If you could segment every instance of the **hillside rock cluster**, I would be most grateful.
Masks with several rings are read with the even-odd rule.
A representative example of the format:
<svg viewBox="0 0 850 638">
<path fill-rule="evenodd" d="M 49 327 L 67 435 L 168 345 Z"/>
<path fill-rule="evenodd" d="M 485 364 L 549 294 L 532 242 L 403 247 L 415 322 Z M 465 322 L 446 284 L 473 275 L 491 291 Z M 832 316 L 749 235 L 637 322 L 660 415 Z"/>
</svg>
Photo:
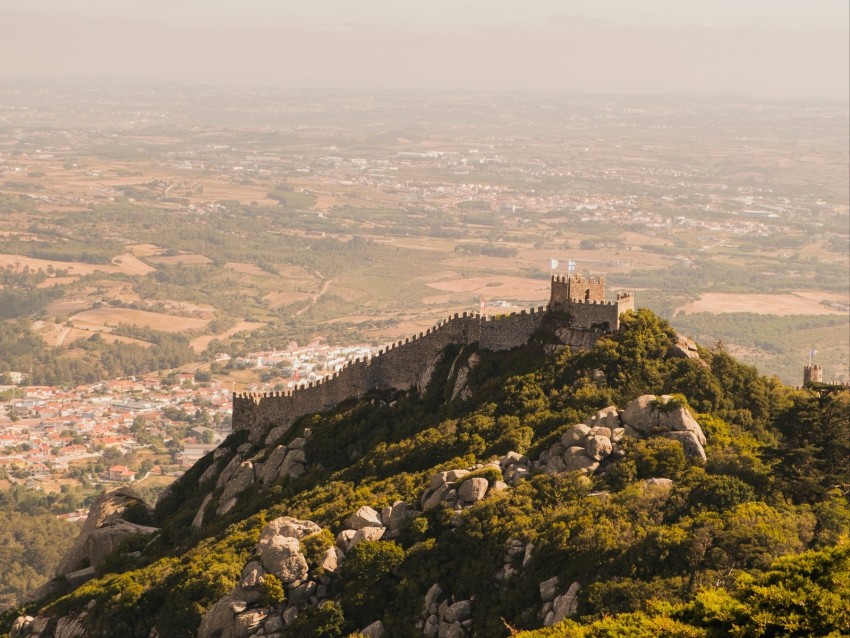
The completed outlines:
<svg viewBox="0 0 850 638">
<path fill-rule="evenodd" d="M 308 559 L 305 539 L 322 534 L 322 528 L 313 522 L 287 517 L 280 517 L 268 523 L 261 531 L 255 553 L 244 566 L 239 583 L 232 591 L 213 605 L 203 617 L 198 632 L 198 638 L 247 638 L 253 636 L 276 636 L 283 627 L 293 622 L 304 608 L 317 605 L 328 598 L 330 584 L 345 554 L 337 547 L 327 547 L 318 558 L 319 562 L 311 571 Z M 269 596 L 273 589 L 268 586 L 271 575 L 280 583 L 285 594 L 280 600 L 271 600 Z"/>
<path fill-rule="evenodd" d="M 478 471 L 489 468 L 501 476 L 500 464 L 495 462 L 484 465 L 478 464 L 469 469 L 456 469 L 440 472 L 433 476 L 428 486 L 423 493 L 420 502 L 423 510 L 429 510 L 442 504 L 446 505 L 456 510 L 461 510 L 483 500 L 487 495 L 507 488 L 507 484 L 501 480 L 493 478 L 493 472 L 487 473 Z"/>
<path fill-rule="evenodd" d="M 387 540 L 397 538 L 406 521 L 417 516 L 419 512 L 403 501 L 395 501 L 392 506 L 387 506 L 378 511 L 368 506 L 361 507 L 343 523 L 343 528 L 336 537 L 336 546 L 343 552 L 348 552 L 362 542 L 383 539 Z"/>
<path fill-rule="evenodd" d="M 304 474 L 306 461 L 304 448 L 311 431 L 305 430 L 304 435 L 296 438 L 286 445 L 277 445 L 262 462 L 247 458 L 252 448 L 251 443 L 245 443 L 233 454 L 226 448 L 215 449 L 213 462 L 198 479 L 199 487 L 211 484 L 216 477 L 215 490 L 221 490 L 215 514 L 219 516 L 226 514 L 236 505 L 241 494 L 250 486 L 256 484 L 267 486 L 284 477 L 296 478 Z M 207 509 L 214 496 L 211 490 L 202 502 L 191 524 L 196 528 L 202 527 Z"/>
<path fill-rule="evenodd" d="M 668 356 L 691 359 L 697 361 L 701 361 L 697 345 L 694 341 L 682 335 L 676 334 L 676 342 L 672 345 L 668 351 Z"/>
<path fill-rule="evenodd" d="M 544 627 L 549 627 L 559 623 L 566 618 L 576 614 L 578 605 L 578 594 L 581 588 L 579 582 L 573 582 L 565 592 L 559 595 L 557 594 L 560 584 L 559 577 L 555 576 L 545 581 L 541 582 L 539 586 L 541 598 L 544 604 L 541 613 Z"/>
<path fill-rule="evenodd" d="M 140 496 L 130 488 L 122 488 L 117 490 L 101 494 L 93 503 L 88 516 L 79 535 L 70 549 L 58 566 L 56 572 L 57 576 L 66 576 L 83 567 L 92 568 L 97 566 L 126 538 L 133 535 L 150 535 L 158 529 L 127 521 L 134 509 L 142 516 L 148 515 L 148 507 Z"/>
<path fill-rule="evenodd" d="M 472 618 L 473 600 L 459 600 L 450 602 L 444 595 L 442 588 L 436 583 L 431 586 L 426 594 L 420 617 L 415 627 L 427 638 L 467 638 L 472 635 L 473 620 Z"/>
<path fill-rule="evenodd" d="M 553 474 L 572 471 L 580 471 L 586 474 L 593 474 L 607 458 L 618 459 L 624 456 L 622 443 L 626 435 L 638 438 L 657 436 L 679 441 L 686 455 L 699 462 L 706 462 L 704 447 L 706 440 L 701 428 L 685 406 L 681 405 L 670 395 L 644 395 L 632 401 L 622 411 L 612 405 L 599 411 L 584 423 L 575 424 L 562 435 L 560 440 L 542 452 L 535 466 Z"/>
</svg>

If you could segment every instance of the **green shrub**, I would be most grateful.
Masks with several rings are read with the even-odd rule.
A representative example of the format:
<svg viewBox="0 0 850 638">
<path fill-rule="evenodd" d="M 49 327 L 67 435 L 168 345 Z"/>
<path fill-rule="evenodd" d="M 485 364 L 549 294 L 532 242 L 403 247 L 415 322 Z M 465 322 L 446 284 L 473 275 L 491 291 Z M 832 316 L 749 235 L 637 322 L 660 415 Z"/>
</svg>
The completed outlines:
<svg viewBox="0 0 850 638">
<path fill-rule="evenodd" d="M 397 582 L 394 572 L 403 564 L 405 557 L 405 551 L 395 543 L 384 541 L 369 541 L 359 544 L 349 552 L 339 571 L 339 576 L 334 582 L 334 587 L 340 594 L 340 601 L 345 614 L 345 619 L 352 630 L 364 627 L 382 617 L 387 609 L 388 604 L 394 597 L 393 591 Z"/>
<path fill-rule="evenodd" d="M 286 594 L 282 583 L 278 577 L 270 572 L 264 575 L 261 588 L 262 596 L 262 605 L 268 607 L 281 604 L 286 600 Z"/>
<path fill-rule="evenodd" d="M 318 532 L 309 535 L 300 540 L 302 552 L 306 559 L 311 572 L 317 570 L 324 559 L 327 550 L 334 546 L 335 540 L 333 535 L 326 527 Z"/>
<path fill-rule="evenodd" d="M 755 500 L 756 496 L 753 488 L 734 476 L 712 475 L 703 474 L 691 482 L 690 489 L 687 499 L 688 504 L 693 511 L 702 508 L 711 509 L 719 512 L 723 512 L 733 508 L 738 505 Z"/>
<path fill-rule="evenodd" d="M 684 472 L 688 464 L 681 443 L 676 441 L 659 437 L 655 437 L 636 441 L 627 447 L 626 454 L 631 457 L 634 461 L 638 477 L 642 479 L 657 477 L 676 479 Z"/>
</svg>

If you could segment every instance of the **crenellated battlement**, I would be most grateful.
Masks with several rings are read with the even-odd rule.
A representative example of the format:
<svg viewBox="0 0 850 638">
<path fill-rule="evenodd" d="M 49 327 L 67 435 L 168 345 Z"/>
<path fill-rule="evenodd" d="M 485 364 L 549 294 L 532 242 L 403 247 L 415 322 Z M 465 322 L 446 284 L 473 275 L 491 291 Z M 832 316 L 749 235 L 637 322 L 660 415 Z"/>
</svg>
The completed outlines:
<svg viewBox="0 0 850 638">
<path fill-rule="evenodd" d="M 552 310 L 566 313 L 570 317 L 573 327 L 589 329 L 599 327 L 615 330 L 619 329 L 619 317 L 623 312 L 634 309 L 634 296 L 630 293 L 618 293 L 615 301 L 605 301 L 605 277 L 585 277 L 581 275 L 572 274 L 566 275 L 552 275 L 550 306 Z"/>
<path fill-rule="evenodd" d="M 345 400 L 362 397 L 373 391 L 425 389 L 438 359 L 446 346 L 477 344 L 481 350 L 502 351 L 525 345 L 547 317 L 554 316 L 562 320 L 576 347 L 590 347 L 598 335 L 619 328 L 619 313 L 635 308 L 632 294 L 619 294 L 616 301 L 605 301 L 604 296 L 604 277 L 584 279 L 581 275 L 552 276 L 552 294 L 549 305 L 499 315 L 483 315 L 477 312 L 454 313 L 417 335 L 395 341 L 381 348 L 375 356 L 362 357 L 345 363 L 341 369 L 316 381 L 301 383 L 292 390 L 263 393 L 251 392 L 233 394 L 233 430 L 250 430 L 252 439 L 258 441 L 269 427 L 290 423 L 300 416 L 331 409 Z M 554 314 L 549 311 L 566 311 L 566 317 Z M 588 298 L 573 300 L 578 294 Z"/>
</svg>

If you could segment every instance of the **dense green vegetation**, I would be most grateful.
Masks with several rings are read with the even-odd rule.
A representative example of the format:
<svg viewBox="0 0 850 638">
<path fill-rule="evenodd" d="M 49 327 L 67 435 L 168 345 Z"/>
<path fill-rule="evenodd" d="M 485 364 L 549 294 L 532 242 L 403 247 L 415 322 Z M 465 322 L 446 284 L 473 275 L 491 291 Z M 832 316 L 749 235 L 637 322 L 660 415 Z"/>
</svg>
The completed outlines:
<svg viewBox="0 0 850 638">
<path fill-rule="evenodd" d="M 85 339 L 79 339 L 72 343 L 70 348 L 53 348 L 46 346 L 41 338 L 32 331 L 27 321 L 22 319 L 15 322 L 0 323 L 0 349 L 5 355 L 0 361 L 0 372 L 19 371 L 27 374 L 29 384 L 71 386 L 83 383 L 89 383 L 119 376 L 132 375 L 176 367 L 193 360 L 196 356 L 189 346 L 189 341 L 186 336 L 128 327 L 119 327 L 117 333 L 135 337 L 142 337 L 155 345 L 151 349 L 132 343 L 107 343 L 98 332 Z"/>
<path fill-rule="evenodd" d="M 631 638 L 711 638 L 725 636 L 747 637 L 764 636 L 836 637 L 845 635 L 850 623 L 850 545 L 845 538 L 839 545 L 778 558 L 768 569 L 754 575 L 742 573 L 730 589 L 706 587 L 687 603 L 671 605 L 655 599 L 648 604 L 646 610 L 604 617 L 584 624 L 569 620 L 554 628 L 519 633 L 520 638 L 605 638 L 625 635 Z"/>
<path fill-rule="evenodd" d="M 831 380 L 835 372 L 845 370 L 847 351 L 844 341 L 848 331 L 847 316 L 835 315 L 816 316 L 805 315 L 775 316 L 751 313 L 730 313 L 714 314 L 702 313 L 678 314 L 671 321 L 679 332 L 700 341 L 711 343 L 721 342 L 751 349 L 760 369 L 769 370 L 781 378 L 802 381 L 802 367 L 806 355 L 814 345 L 818 350 L 815 362 L 823 366 L 825 378 Z"/>
<path fill-rule="evenodd" d="M 397 542 L 366 542 L 351 552 L 333 586 L 336 600 L 301 616 L 284 630 L 284 636 L 345 636 L 380 617 L 392 636 L 409 636 L 427 590 L 435 581 L 458 600 L 472 598 L 476 635 L 494 637 L 541 627 L 539 582 L 557 575 L 563 585 L 580 581 L 578 617 L 533 636 L 840 636 L 850 632 L 850 503 L 850 394 L 791 390 L 737 362 L 723 351 L 701 351 L 703 363 L 665 356 L 675 333 L 648 310 L 626 316 L 621 333 L 599 341 L 592 351 L 544 357 L 540 345 L 548 339 L 544 331 L 530 346 L 507 353 L 480 353 L 481 362 L 471 375 L 472 400 L 449 403 L 451 361 L 470 352 L 448 351 L 423 398 L 414 394 L 393 396 L 394 404 L 364 402 L 345 405 L 330 413 L 305 417 L 284 440 L 309 427 L 307 475 L 261 490 L 252 486 L 232 511 L 192 533 L 187 527 L 204 495 L 196 480 L 213 460 L 209 455 L 184 475 L 158 505 L 152 522 L 163 530 L 128 570 L 108 574 L 53 602 L 46 613 L 60 614 L 95 603 L 87 620 L 95 635 L 147 636 L 155 625 L 163 638 L 192 636 L 205 609 L 233 586 L 265 522 L 282 514 L 312 520 L 336 533 L 341 522 L 361 505 L 382 506 L 399 499 L 416 504 L 434 472 L 469 465 L 513 449 L 534 458 L 570 426 L 609 404 L 623 405 L 640 394 L 674 393 L 696 413 L 708 439 L 706 465 L 693 464 L 674 440 L 630 440 L 623 461 L 607 463 L 591 480 L 574 475 L 536 474 L 460 513 L 437 508 L 410 521 Z M 534 544 L 529 563 L 507 579 L 497 580 L 508 541 Z M 649 490 L 641 480 L 662 477 L 674 480 L 670 492 Z M 234 450 L 245 441 L 244 433 L 233 435 L 224 445 Z M 330 540 L 317 537 L 312 543 L 321 547 Z"/>
<path fill-rule="evenodd" d="M 39 288 L 38 285 L 46 279 L 46 274 L 42 271 L 32 272 L 26 267 L 20 271 L 10 265 L 4 269 L 0 269 L 0 319 L 6 319 L 31 315 L 42 311 L 49 302 L 61 297 L 62 293 L 58 287 L 46 288 Z"/>
<path fill-rule="evenodd" d="M 26 511 L 25 507 L 17 511 L 6 502 L 0 505 L 0 564 L 5 565 L 0 577 L 0 609 L 5 609 L 19 602 L 25 593 L 42 585 L 53 572 L 79 532 L 79 526 L 56 518 L 55 514 L 37 506 L 35 511 Z"/>
</svg>

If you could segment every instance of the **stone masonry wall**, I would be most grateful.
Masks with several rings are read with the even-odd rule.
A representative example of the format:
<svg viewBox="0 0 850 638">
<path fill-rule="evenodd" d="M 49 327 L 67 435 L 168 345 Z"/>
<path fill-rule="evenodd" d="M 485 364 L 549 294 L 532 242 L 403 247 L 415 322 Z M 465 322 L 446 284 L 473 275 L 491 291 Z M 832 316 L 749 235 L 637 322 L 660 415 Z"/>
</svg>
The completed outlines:
<svg viewBox="0 0 850 638">
<path fill-rule="evenodd" d="M 507 315 L 485 317 L 478 314 L 456 314 L 419 335 L 391 344 L 374 357 L 349 363 L 331 376 L 288 392 L 235 394 L 233 398 L 233 431 L 250 430 L 252 440 L 258 440 L 270 427 L 288 424 L 304 415 L 328 410 L 346 400 L 362 397 L 372 391 L 425 389 L 438 358 L 449 344 L 464 345 L 477 343 L 482 350 L 497 351 L 507 350 L 524 345 L 540 327 L 549 310 L 566 312 L 571 320 L 564 327 L 566 340 L 561 341 L 579 347 L 590 347 L 601 330 L 618 331 L 620 313 L 634 309 L 634 297 L 630 294 L 619 294 L 614 302 L 604 302 L 604 279 L 586 279 L 579 275 L 552 276 L 550 305 Z M 596 300 L 586 301 L 573 299 L 579 291 Z"/>
<path fill-rule="evenodd" d="M 539 327 L 545 315 L 545 308 L 540 308 L 504 316 L 486 317 L 476 314 L 457 314 L 419 335 L 391 344 L 374 357 L 349 363 L 343 369 L 320 381 L 304 385 L 293 391 L 284 392 L 235 394 L 233 398 L 233 430 L 251 430 L 253 440 L 271 427 L 290 423 L 301 416 L 330 409 L 345 400 L 362 397 L 371 391 L 425 389 L 434 365 L 445 348 L 450 344 L 465 345 L 477 342 L 482 349 L 494 351 L 505 350 L 524 345 Z"/>
<path fill-rule="evenodd" d="M 571 317 L 571 327 L 584 329 L 601 327 L 607 324 L 607 330 L 615 331 L 619 329 L 619 317 L 621 313 L 630 308 L 621 309 L 621 301 L 611 302 L 568 303 L 563 308 Z"/>
</svg>

